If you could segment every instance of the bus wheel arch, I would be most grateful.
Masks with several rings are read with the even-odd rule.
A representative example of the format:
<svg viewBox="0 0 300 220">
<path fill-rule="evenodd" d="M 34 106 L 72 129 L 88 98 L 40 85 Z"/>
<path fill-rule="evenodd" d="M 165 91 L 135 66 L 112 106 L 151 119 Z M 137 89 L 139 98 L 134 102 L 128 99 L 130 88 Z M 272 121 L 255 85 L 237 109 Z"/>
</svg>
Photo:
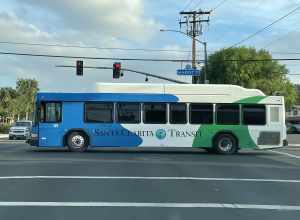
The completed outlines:
<svg viewBox="0 0 300 220">
<path fill-rule="evenodd" d="M 81 152 L 85 152 L 90 144 L 90 138 L 86 131 L 85 131 L 82 129 L 71 129 L 65 134 L 63 140 L 64 146 L 66 146 L 68 147 L 70 151 Z"/>
<path fill-rule="evenodd" d="M 238 152 L 239 148 L 239 140 L 235 134 L 230 131 L 221 131 L 216 134 L 215 135 L 213 139 L 213 147 L 217 153 L 224 154 L 233 154 Z M 222 146 L 225 141 L 226 144 L 226 142 L 228 143 L 228 147 L 222 147 Z"/>
</svg>

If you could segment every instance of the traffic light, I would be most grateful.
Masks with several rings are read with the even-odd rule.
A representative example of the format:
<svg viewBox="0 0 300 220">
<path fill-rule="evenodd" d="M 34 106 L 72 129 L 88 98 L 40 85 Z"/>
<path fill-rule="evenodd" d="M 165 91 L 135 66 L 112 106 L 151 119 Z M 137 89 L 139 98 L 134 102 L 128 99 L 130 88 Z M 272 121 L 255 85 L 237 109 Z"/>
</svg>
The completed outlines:
<svg viewBox="0 0 300 220">
<path fill-rule="evenodd" d="M 81 60 L 77 60 L 76 63 L 76 75 L 79 76 L 83 76 L 83 61 Z"/>
<path fill-rule="evenodd" d="M 121 74 L 121 63 L 114 63 L 113 66 L 113 79 L 117 79 L 120 78 Z"/>
</svg>

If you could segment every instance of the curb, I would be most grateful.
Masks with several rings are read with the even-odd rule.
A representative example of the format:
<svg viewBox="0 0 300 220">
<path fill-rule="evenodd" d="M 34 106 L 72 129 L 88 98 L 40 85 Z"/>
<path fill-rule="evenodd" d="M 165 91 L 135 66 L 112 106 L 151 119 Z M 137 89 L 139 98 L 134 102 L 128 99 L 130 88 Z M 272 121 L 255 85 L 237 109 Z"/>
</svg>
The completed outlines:
<svg viewBox="0 0 300 220">
<path fill-rule="evenodd" d="M 291 147 L 300 148 L 300 144 L 289 144 L 288 147 Z"/>
</svg>

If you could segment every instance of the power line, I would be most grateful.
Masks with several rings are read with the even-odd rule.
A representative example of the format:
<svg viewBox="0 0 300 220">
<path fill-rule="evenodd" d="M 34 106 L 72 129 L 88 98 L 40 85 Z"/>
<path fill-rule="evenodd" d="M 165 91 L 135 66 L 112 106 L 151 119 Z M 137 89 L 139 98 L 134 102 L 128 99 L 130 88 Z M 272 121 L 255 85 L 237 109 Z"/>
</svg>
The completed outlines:
<svg viewBox="0 0 300 220">
<path fill-rule="evenodd" d="M 283 16 L 277 19 L 268 25 L 259 30 L 245 38 L 229 47 L 230 48 L 236 47 L 237 46 L 246 41 L 247 41 L 252 38 L 269 28 L 280 21 L 286 18 L 295 12 L 300 9 L 300 6 L 297 7 Z"/>
<path fill-rule="evenodd" d="M 188 1 L 184 8 L 181 10 L 183 11 L 187 9 L 195 0 L 191 0 L 189 1 Z"/>
<path fill-rule="evenodd" d="M 106 60 L 125 61 L 135 61 L 154 62 L 182 62 L 187 63 L 191 62 L 191 60 L 179 59 L 162 59 L 134 58 L 128 58 L 108 57 L 101 57 L 81 56 L 76 56 L 62 55 L 42 54 L 26 53 L 10 52 L 6 52 L 0 51 L 0 55 L 10 55 L 21 56 L 36 57 L 55 58 L 75 59 L 95 60 Z M 196 61 L 198 62 L 202 62 L 204 61 L 198 60 Z"/>
<path fill-rule="evenodd" d="M 56 58 L 75 59 L 96 60 L 105 60 L 126 61 L 133 61 L 154 62 L 177 62 L 190 63 L 191 61 L 192 60 L 186 59 L 160 59 L 140 58 L 128 58 L 108 57 L 100 57 L 80 56 L 76 56 L 60 55 L 42 54 L 26 53 L 10 52 L 6 52 L 0 51 L 0 55 L 7 55 L 22 56 L 35 57 Z M 300 61 L 300 58 L 275 58 L 271 59 L 226 59 L 223 61 L 232 62 L 258 62 L 279 61 Z M 204 62 L 204 60 L 196 60 L 196 62 Z"/>
<path fill-rule="evenodd" d="M 138 48 L 131 48 L 111 47 L 106 47 L 88 46 L 72 45 L 58 44 L 54 44 L 34 43 L 18 42 L 6 41 L 0 41 L 0 44 L 19 45 L 33 46 L 52 47 L 71 48 L 89 49 L 106 50 L 111 50 L 130 51 L 137 51 L 156 52 L 177 52 L 188 53 L 191 52 L 186 50 L 166 49 L 158 49 Z"/>
<path fill-rule="evenodd" d="M 270 53 L 274 54 L 283 55 L 299 55 L 300 53 L 300 52 L 281 52 L 273 51 L 275 52 L 270 51 Z"/>
<path fill-rule="evenodd" d="M 217 4 L 211 11 L 212 12 L 216 10 L 220 7 L 227 1 L 229 0 L 223 0 Z"/>
<path fill-rule="evenodd" d="M 196 2 L 195 6 L 193 7 L 196 11 L 202 2 L 202 0 L 198 0 L 200 1 Z"/>
<path fill-rule="evenodd" d="M 292 34 L 290 33 L 296 32 L 300 29 L 299 28 L 298 26 L 296 29 L 290 31 L 284 35 L 282 36 L 280 36 L 276 38 L 269 41 L 262 46 L 263 48 L 267 48 L 272 44 L 275 42 L 276 42 L 286 37 L 288 36 L 286 35 Z"/>
</svg>

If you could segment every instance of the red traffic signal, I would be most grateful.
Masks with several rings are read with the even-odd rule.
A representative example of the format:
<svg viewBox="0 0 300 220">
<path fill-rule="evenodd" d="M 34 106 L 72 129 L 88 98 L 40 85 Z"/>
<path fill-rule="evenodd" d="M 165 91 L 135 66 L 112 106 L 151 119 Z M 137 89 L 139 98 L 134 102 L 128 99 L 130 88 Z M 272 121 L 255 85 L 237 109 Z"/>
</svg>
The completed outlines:
<svg viewBox="0 0 300 220">
<path fill-rule="evenodd" d="M 121 63 L 114 63 L 113 66 L 113 79 L 117 79 L 120 78 L 121 74 Z"/>
<path fill-rule="evenodd" d="M 76 63 L 76 75 L 79 76 L 83 76 L 83 61 L 81 60 L 77 60 Z"/>
</svg>

